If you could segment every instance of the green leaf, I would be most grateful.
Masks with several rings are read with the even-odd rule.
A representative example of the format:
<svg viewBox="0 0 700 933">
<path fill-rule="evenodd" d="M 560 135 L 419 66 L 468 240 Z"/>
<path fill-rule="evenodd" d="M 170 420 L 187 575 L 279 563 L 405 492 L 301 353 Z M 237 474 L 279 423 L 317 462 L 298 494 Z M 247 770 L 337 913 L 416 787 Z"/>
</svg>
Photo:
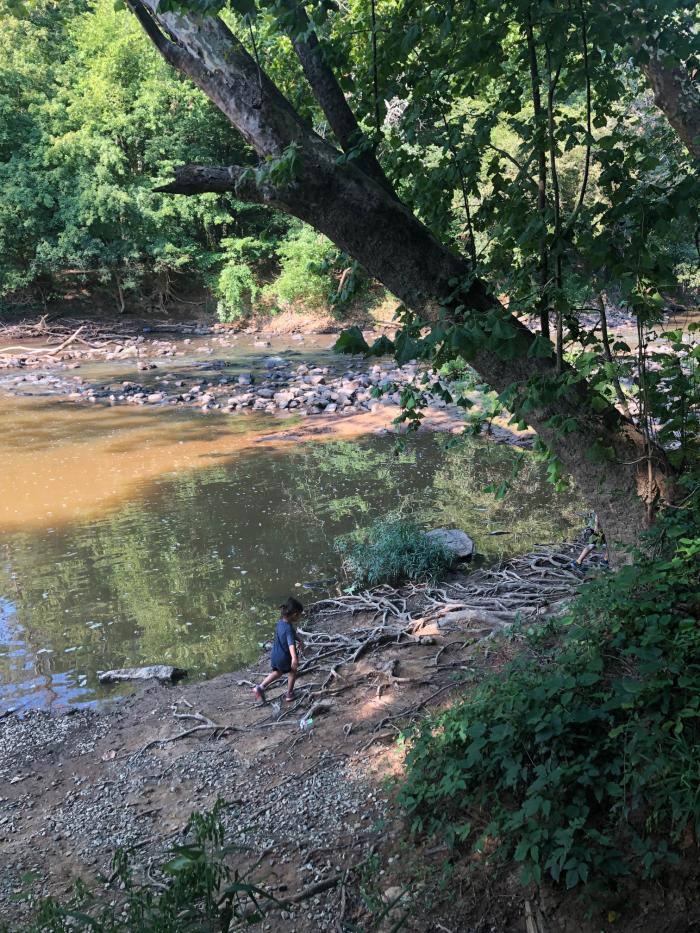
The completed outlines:
<svg viewBox="0 0 700 933">
<path fill-rule="evenodd" d="M 384 335 L 382 335 L 375 340 L 365 353 L 369 357 L 378 357 L 395 353 L 395 348 L 394 343 Z"/>
<path fill-rule="evenodd" d="M 255 0 L 229 0 L 231 7 L 242 16 L 255 16 L 257 11 L 256 8 Z"/>
<path fill-rule="evenodd" d="M 532 341 L 528 350 L 528 356 L 534 358 L 547 358 L 553 355 L 554 349 L 551 341 L 539 334 Z"/>
<path fill-rule="evenodd" d="M 358 354 L 364 354 L 368 352 L 370 348 L 361 330 L 358 326 L 354 325 L 341 333 L 333 347 L 334 352 L 353 355 Z"/>
</svg>

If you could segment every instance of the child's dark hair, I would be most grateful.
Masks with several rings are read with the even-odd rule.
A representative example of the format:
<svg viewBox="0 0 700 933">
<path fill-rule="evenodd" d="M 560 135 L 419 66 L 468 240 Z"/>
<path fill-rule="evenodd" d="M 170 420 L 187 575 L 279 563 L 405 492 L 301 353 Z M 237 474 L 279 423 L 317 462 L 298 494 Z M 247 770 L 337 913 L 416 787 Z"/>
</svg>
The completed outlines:
<svg viewBox="0 0 700 933">
<path fill-rule="evenodd" d="M 286 618 L 294 614 L 303 612 L 304 608 L 303 604 L 296 599 L 290 596 L 279 608 L 283 617 Z"/>
</svg>

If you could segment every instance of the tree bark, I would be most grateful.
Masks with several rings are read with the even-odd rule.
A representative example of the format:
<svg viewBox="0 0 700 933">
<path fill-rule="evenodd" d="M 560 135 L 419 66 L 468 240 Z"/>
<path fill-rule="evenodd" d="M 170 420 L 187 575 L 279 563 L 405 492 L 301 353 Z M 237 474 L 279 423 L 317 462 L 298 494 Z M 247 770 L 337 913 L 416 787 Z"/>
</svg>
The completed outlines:
<svg viewBox="0 0 700 933">
<path fill-rule="evenodd" d="M 549 279 L 546 211 L 547 203 L 546 193 L 547 185 L 547 171 L 544 123 L 541 101 L 540 77 L 534 33 L 530 11 L 528 11 L 525 28 L 531 81 L 531 90 L 535 128 L 535 143 L 538 160 L 538 188 L 537 207 L 542 225 L 540 255 L 540 294 L 538 302 L 540 319 L 540 330 L 542 335 L 549 340 L 550 332 L 548 294 L 548 283 Z"/>
<path fill-rule="evenodd" d="M 301 39 L 299 30 L 295 30 L 290 39 L 310 87 L 344 153 L 355 151 L 355 161 L 360 168 L 393 195 L 394 190 L 363 133 L 332 71 L 326 62 L 315 32 L 309 29 L 310 24 L 302 3 L 297 3 L 295 11 L 299 26 L 303 27 L 305 38 Z"/>
<path fill-rule="evenodd" d="M 271 205 L 312 225 L 360 263 L 423 319 L 433 324 L 477 317 L 501 307 L 482 280 L 474 279 L 468 262 L 439 242 L 427 228 L 384 187 L 352 162 L 339 164 L 337 151 L 305 126 L 288 103 L 219 18 L 196 18 L 184 13 L 158 13 L 158 0 L 128 0 L 163 56 L 198 84 L 263 158 L 278 156 L 292 143 L 299 149 L 298 169 L 293 180 L 282 186 L 255 181 L 253 173 L 240 167 L 187 166 L 175 171 L 175 181 L 159 190 L 187 195 L 210 191 L 234 191 L 237 197 Z M 494 390 L 500 393 L 515 386 L 520 392 L 535 381 L 558 390 L 543 393 L 538 405 L 529 400 L 527 411 L 516 409 L 560 459 L 599 516 L 612 549 L 632 543 L 647 523 L 647 503 L 669 498 L 671 472 L 662 450 L 654 450 L 651 473 L 647 470 L 646 439 L 614 406 L 604 404 L 583 381 L 564 389 L 555 380 L 555 356 L 528 356 L 536 337 L 515 318 L 509 318 L 525 351 L 514 359 L 506 359 L 483 347 L 477 350 L 471 364 Z M 608 451 L 608 459 L 590 458 L 591 447 Z"/>
<path fill-rule="evenodd" d="M 651 50 L 649 60 L 642 67 L 654 95 L 655 103 L 664 114 L 693 158 L 700 158 L 700 85 L 697 72 L 691 75 L 686 69 L 669 67 L 665 65 L 660 54 Z"/>
</svg>

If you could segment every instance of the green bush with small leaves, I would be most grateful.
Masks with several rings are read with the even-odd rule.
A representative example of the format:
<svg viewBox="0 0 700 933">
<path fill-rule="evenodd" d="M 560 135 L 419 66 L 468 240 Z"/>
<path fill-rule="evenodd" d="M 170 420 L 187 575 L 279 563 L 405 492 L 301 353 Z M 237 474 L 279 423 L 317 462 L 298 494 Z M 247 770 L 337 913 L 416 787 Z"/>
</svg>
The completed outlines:
<svg viewBox="0 0 700 933">
<path fill-rule="evenodd" d="M 416 522 L 404 519 L 376 521 L 369 529 L 336 540 L 336 547 L 343 556 L 343 565 L 354 586 L 398 583 L 407 580 L 434 580 L 439 578 L 448 570 L 454 559 L 454 555 L 440 543 L 429 538 Z"/>
<path fill-rule="evenodd" d="M 230 865 L 231 858 L 240 848 L 225 844 L 222 816 L 224 801 L 218 800 L 210 812 L 192 814 L 185 831 L 190 841 L 173 846 L 161 870 L 168 882 L 161 891 L 136 880 L 128 852 L 119 849 L 114 857 L 112 881 L 115 887 L 101 885 L 94 893 L 82 882 L 77 882 L 72 896 L 66 899 L 45 898 L 37 903 L 34 919 L 25 927 L 26 933 L 75 933 L 80 930 L 95 933 L 174 933 L 228 931 L 236 921 L 251 922 L 261 919 L 260 905 L 274 901 L 271 895 L 248 880 Z M 0 930 L 10 932 L 1 923 Z M 25 898 L 32 900 L 30 890 Z"/>
<path fill-rule="evenodd" d="M 445 838 L 451 844 L 487 848 L 498 858 L 523 863 L 523 882 L 550 880 L 570 888 L 583 884 L 608 887 L 627 873 L 650 877 L 678 858 L 680 838 L 689 831 L 700 839 L 700 589 L 700 498 L 697 489 L 687 503 L 661 521 L 634 564 L 588 583 L 565 618 L 525 633 L 526 648 L 503 672 L 487 676 L 463 702 L 424 722 L 413 736 L 400 797 L 412 818 L 413 831 Z"/>
<path fill-rule="evenodd" d="M 286 303 L 299 302 L 313 307 L 328 303 L 332 287 L 332 282 L 329 272 L 329 260 L 337 251 L 327 238 L 319 234 L 310 227 L 305 225 L 291 231 L 287 238 L 279 244 L 278 253 L 280 258 L 281 270 L 279 277 L 267 288 L 279 301 Z"/>
<path fill-rule="evenodd" d="M 216 289 L 218 297 L 217 310 L 217 316 L 222 323 L 230 323 L 251 315 L 254 299 L 258 292 L 258 287 L 249 264 L 235 259 L 230 261 L 222 268 L 217 281 Z"/>
</svg>

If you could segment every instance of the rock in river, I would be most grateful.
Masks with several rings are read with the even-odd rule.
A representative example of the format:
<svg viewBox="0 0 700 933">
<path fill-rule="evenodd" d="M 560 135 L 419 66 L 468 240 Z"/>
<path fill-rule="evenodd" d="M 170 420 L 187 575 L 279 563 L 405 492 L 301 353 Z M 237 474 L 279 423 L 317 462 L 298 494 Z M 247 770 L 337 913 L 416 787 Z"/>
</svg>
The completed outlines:
<svg viewBox="0 0 700 933">
<path fill-rule="evenodd" d="M 465 532 L 457 529 L 437 528 L 426 533 L 426 537 L 435 541 L 440 544 L 453 553 L 456 561 L 462 561 L 471 559 L 475 551 L 474 542 Z"/>
<path fill-rule="evenodd" d="M 139 668 L 120 669 L 101 672 L 97 672 L 100 683 L 114 683 L 123 681 L 156 679 L 162 682 L 177 682 L 187 675 L 187 671 L 170 665 L 153 665 Z"/>
</svg>

